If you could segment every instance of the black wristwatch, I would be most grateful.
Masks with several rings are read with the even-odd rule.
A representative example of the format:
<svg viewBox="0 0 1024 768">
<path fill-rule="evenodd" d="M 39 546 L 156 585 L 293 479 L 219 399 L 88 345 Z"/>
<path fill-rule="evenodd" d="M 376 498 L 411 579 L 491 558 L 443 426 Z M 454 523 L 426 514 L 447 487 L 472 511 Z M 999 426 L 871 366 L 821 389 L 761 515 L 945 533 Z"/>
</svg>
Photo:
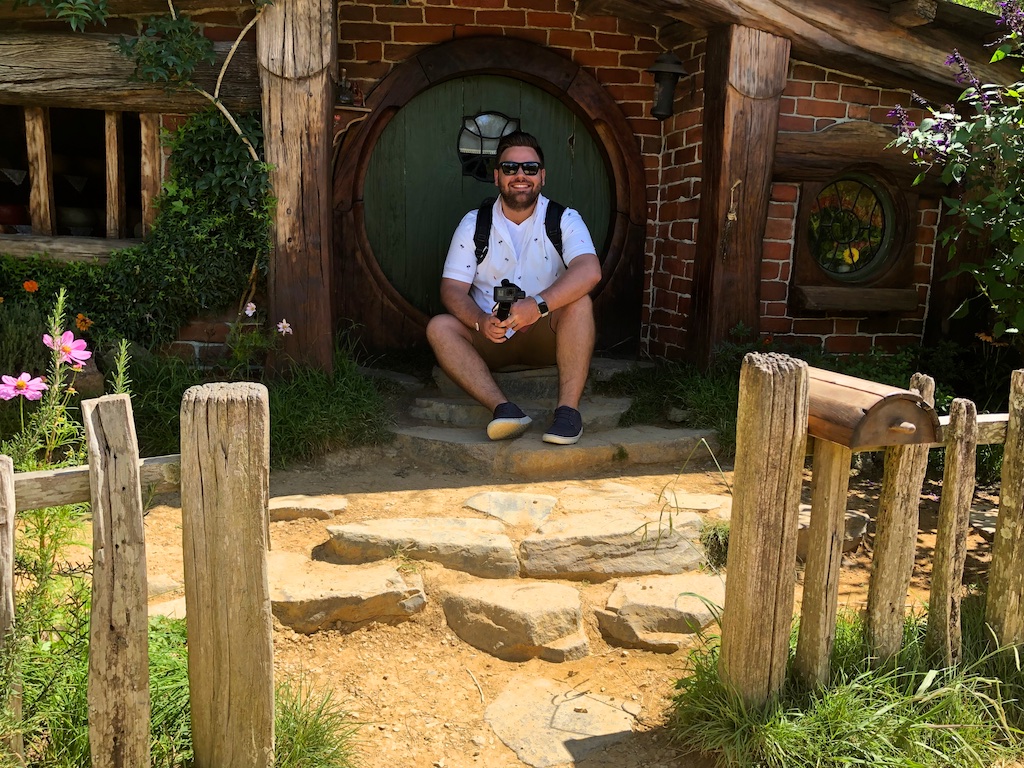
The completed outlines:
<svg viewBox="0 0 1024 768">
<path fill-rule="evenodd" d="M 545 317 L 549 314 L 549 310 L 548 306 L 544 300 L 539 294 L 533 297 L 537 305 L 541 318 Z"/>
</svg>

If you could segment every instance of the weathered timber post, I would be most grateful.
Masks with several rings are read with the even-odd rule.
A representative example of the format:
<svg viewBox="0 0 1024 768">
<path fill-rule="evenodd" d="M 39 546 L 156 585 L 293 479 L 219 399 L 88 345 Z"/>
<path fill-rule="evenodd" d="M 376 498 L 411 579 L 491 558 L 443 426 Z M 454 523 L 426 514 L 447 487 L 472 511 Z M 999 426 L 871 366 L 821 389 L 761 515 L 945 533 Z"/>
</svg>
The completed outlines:
<svg viewBox="0 0 1024 768">
<path fill-rule="evenodd" d="M 986 601 L 986 619 L 1001 646 L 1024 644 L 1024 370 L 1017 370 L 1012 373 L 1007 429 L 1001 475 L 1000 502 Z"/>
<path fill-rule="evenodd" d="M 814 443 L 811 511 L 800 625 L 795 662 L 796 674 L 809 686 L 821 686 L 828 682 L 830 671 L 830 656 L 835 636 L 839 580 L 844 538 L 852 451 L 848 447 L 817 438 Z"/>
<path fill-rule="evenodd" d="M 808 370 L 805 362 L 782 355 L 751 353 L 744 358 L 740 376 L 734 492 L 725 604 L 722 621 L 722 646 L 719 670 L 722 677 L 750 706 L 759 706 L 770 700 L 784 685 L 794 604 L 795 568 L 800 494 L 808 421 Z"/>
<path fill-rule="evenodd" d="M 925 445 L 899 445 L 886 448 L 882 488 L 880 494 L 870 578 L 866 622 L 868 643 L 872 656 L 880 663 L 886 663 L 898 653 L 902 644 L 905 605 L 912 575 L 918 534 L 920 496 L 927 467 L 929 448 Z M 916 372 L 911 379 L 909 389 L 918 393 L 929 406 L 933 406 L 935 386 L 931 377 Z"/>
<path fill-rule="evenodd" d="M 700 226 L 697 233 L 691 337 L 697 358 L 705 363 L 737 324 L 742 323 L 756 333 L 760 320 L 760 280 L 762 247 L 771 192 L 780 99 L 787 82 L 790 40 L 759 29 L 735 25 L 724 25 L 711 29 L 706 46 L 703 159 L 705 173 L 700 200 Z"/>
<path fill-rule="evenodd" d="M 933 663 L 948 667 L 958 662 L 961 654 L 961 606 L 962 584 L 967 547 L 971 505 L 975 489 L 976 453 L 978 434 L 976 406 L 969 399 L 955 399 L 951 404 L 949 425 L 943 432 L 945 443 L 945 463 L 932 574 L 925 648 Z"/>
<path fill-rule="evenodd" d="M 111 395 L 81 403 L 87 442 L 93 523 L 93 567 L 89 651 L 88 704 L 89 738 L 93 768 L 132 768 L 150 765 L 150 713 L 146 557 L 138 447 L 130 398 L 126 395 Z"/>
<path fill-rule="evenodd" d="M 330 283 L 333 230 L 330 203 L 332 196 L 329 165 L 332 151 L 331 112 L 333 101 L 332 75 L 337 67 L 334 0 L 280 0 L 264 8 L 257 24 L 257 52 L 261 82 L 266 159 L 273 167 L 270 178 L 277 201 L 274 217 L 274 247 L 270 262 L 269 285 L 272 318 L 290 320 L 294 333 L 283 337 L 283 356 L 330 371 L 333 351 Z"/>
<path fill-rule="evenodd" d="M 189 652 L 188 662 L 193 742 L 196 768 L 268 768 L 274 764 L 274 701 L 272 626 L 266 556 L 269 543 L 269 406 L 266 386 L 250 383 L 197 385 L 184 392 L 181 408 L 181 491 L 186 609 Z"/>
<path fill-rule="evenodd" d="M 14 471 L 12 458 L 0 453 L 0 649 L 3 648 L 14 628 L 15 619 L 14 588 L 14 535 L 16 504 L 14 488 Z M 23 737 L 20 730 L 15 730 L 6 737 L 6 741 L 21 765 L 25 765 Z M 9 705 L 15 722 L 20 721 L 22 703 L 20 682 L 16 678 L 12 683 L 12 690 Z"/>
</svg>

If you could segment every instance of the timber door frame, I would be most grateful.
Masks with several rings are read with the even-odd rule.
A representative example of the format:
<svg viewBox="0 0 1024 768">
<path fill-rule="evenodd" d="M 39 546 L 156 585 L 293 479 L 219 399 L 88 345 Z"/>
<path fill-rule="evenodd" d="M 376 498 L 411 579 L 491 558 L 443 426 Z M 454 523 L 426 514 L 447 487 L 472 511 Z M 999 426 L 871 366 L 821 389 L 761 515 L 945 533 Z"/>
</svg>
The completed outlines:
<svg viewBox="0 0 1024 768">
<path fill-rule="evenodd" d="M 443 82 L 471 75 L 500 75 L 525 82 L 550 94 L 589 124 L 592 134 L 608 160 L 613 187 L 608 243 L 602 262 L 602 280 L 592 293 L 598 318 L 604 311 L 632 324 L 639 339 L 647 215 L 646 186 L 642 157 L 634 134 L 618 106 L 597 81 L 575 63 L 546 48 L 515 38 L 476 37 L 456 40 L 425 49 L 394 68 L 367 97 L 368 117 L 349 129 L 343 139 L 335 164 L 333 197 L 335 229 L 335 305 L 340 316 L 361 322 L 360 335 L 371 347 L 400 348 L 422 343 L 428 316 L 405 299 L 384 275 L 368 241 L 363 212 L 364 185 L 372 151 L 389 121 L 417 95 Z M 635 298 L 603 290 L 613 278 L 638 283 Z M 623 258 L 626 253 L 637 254 L 635 259 Z"/>
</svg>

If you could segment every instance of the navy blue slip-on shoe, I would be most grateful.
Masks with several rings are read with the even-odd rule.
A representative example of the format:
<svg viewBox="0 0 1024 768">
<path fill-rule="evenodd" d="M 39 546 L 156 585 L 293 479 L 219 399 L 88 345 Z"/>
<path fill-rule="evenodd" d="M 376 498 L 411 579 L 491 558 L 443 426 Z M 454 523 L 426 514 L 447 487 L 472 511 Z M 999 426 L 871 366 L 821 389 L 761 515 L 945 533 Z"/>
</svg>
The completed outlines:
<svg viewBox="0 0 1024 768">
<path fill-rule="evenodd" d="M 487 427 L 487 435 L 492 440 L 500 440 L 514 438 L 523 434 L 528 428 L 532 419 L 513 403 L 507 402 L 499 404 L 494 410 L 493 417 Z"/>
<path fill-rule="evenodd" d="M 542 441 L 555 444 L 566 445 L 575 444 L 581 438 L 583 431 L 582 417 L 579 411 L 569 406 L 559 406 L 555 411 L 551 426 L 543 436 Z"/>
</svg>

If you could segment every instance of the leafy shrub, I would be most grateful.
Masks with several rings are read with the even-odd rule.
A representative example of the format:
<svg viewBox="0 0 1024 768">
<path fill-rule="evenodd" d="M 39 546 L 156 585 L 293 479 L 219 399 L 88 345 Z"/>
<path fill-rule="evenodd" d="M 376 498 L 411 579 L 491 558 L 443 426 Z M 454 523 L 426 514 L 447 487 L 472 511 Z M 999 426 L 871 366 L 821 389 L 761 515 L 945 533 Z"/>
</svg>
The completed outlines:
<svg viewBox="0 0 1024 768">
<path fill-rule="evenodd" d="M 700 528 L 699 539 L 705 551 L 705 558 L 708 565 L 715 569 L 724 568 L 727 562 L 730 528 L 729 522 L 720 520 L 716 521 L 705 521 Z"/>
</svg>

